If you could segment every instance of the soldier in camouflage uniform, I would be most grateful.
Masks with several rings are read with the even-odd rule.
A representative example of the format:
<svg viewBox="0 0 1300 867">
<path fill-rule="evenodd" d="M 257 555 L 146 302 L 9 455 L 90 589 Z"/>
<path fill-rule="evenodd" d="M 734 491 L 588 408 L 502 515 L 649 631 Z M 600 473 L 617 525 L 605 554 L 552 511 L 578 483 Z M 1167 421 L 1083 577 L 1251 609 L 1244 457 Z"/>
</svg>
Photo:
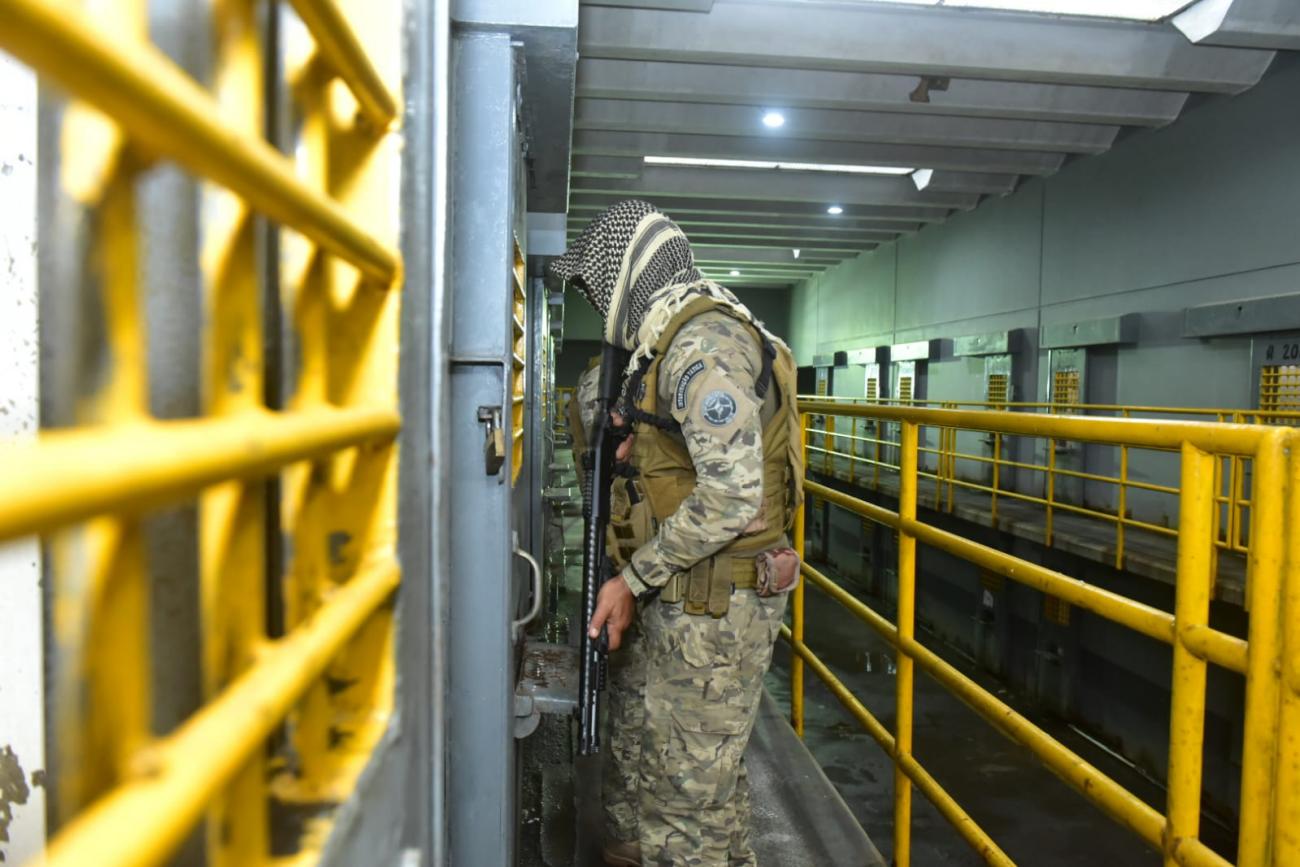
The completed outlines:
<svg viewBox="0 0 1300 867">
<path fill-rule="evenodd" d="M 590 630 L 594 638 L 604 624 L 616 650 L 639 602 L 646 653 L 645 717 L 640 756 L 640 839 L 642 864 L 714 867 L 757 864 L 749 842 L 749 805 L 743 758 L 786 603 L 785 595 L 759 595 L 771 586 L 758 564 L 789 545 L 784 534 L 802 497 L 802 461 L 798 446 L 793 360 L 783 342 L 769 334 L 729 292 L 698 274 L 685 235 L 650 204 L 633 201 L 617 204 L 596 218 L 551 269 L 578 287 L 605 320 L 604 340 L 634 350 L 620 410 L 637 424 L 633 456 L 656 524 L 616 579 L 602 586 Z"/>
</svg>

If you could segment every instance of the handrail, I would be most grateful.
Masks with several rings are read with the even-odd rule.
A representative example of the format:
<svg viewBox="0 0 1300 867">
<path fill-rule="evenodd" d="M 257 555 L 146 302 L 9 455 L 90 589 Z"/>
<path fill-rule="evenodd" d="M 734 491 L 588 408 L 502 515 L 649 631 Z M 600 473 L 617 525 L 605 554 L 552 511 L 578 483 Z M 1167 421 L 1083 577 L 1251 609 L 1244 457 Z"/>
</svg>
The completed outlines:
<svg viewBox="0 0 1300 867">
<path fill-rule="evenodd" d="M 379 132 L 385 131 L 396 115 L 397 109 L 395 100 L 381 79 L 350 26 L 333 0 L 291 0 L 294 9 L 312 35 L 322 55 L 354 94 L 361 109 Z"/>
<path fill-rule="evenodd" d="M 363 118 L 332 117 L 331 74 L 311 75 L 286 92 L 267 67 L 272 49 L 255 4 L 216 4 L 212 94 L 151 44 L 143 5 L 123 2 L 88 11 L 65 0 L 0 0 L 0 46 L 117 126 L 102 188 L 88 191 L 65 176 L 54 191 L 84 212 L 87 230 L 70 243 L 77 275 L 99 300 L 71 312 L 91 318 L 83 334 L 102 354 L 65 395 L 82 427 L 42 431 L 34 442 L 0 443 L 0 541 L 38 533 L 47 546 L 52 625 L 60 663 L 52 674 L 55 811 L 62 826 L 40 864 L 136 866 L 163 864 L 205 816 L 208 863 L 272 864 L 299 831 L 294 863 L 310 863 L 324 843 L 335 807 L 351 795 L 391 725 L 396 675 L 394 595 L 401 579 L 397 561 L 400 297 L 399 222 L 391 193 L 401 179 L 396 67 L 386 62 L 402 36 L 399 4 L 324 0 L 291 0 L 315 39 L 321 66 L 352 90 Z M 201 190 L 201 242 L 190 240 L 203 273 L 200 339 L 156 357 L 145 344 L 147 313 L 139 281 L 140 246 L 157 220 L 134 205 L 140 182 L 155 158 L 166 158 L 226 190 Z M 200 691 L 201 707 L 162 739 L 153 741 L 151 681 L 174 649 L 199 665 L 179 675 Z M 191 397 L 201 416 L 160 422 L 149 415 L 150 373 L 179 356 L 199 362 L 204 389 Z M 199 628 L 174 629 L 151 648 L 151 578 L 191 609 Z M 65 166 L 103 159 L 99 142 L 76 134 L 89 111 L 69 108 L 56 151 Z M 292 99 L 303 113 L 288 158 L 260 136 L 270 101 L 280 110 Z M 293 320 L 291 410 L 273 410 L 280 326 Z M 272 844 L 272 792 L 281 803 L 314 805 L 310 833 L 291 827 Z M 281 227 L 301 233 L 291 267 L 266 269 L 264 245 Z M 195 556 L 170 575 L 177 554 L 152 559 L 151 536 L 170 544 L 179 534 Z M 145 524 L 146 513 L 189 500 L 198 507 L 182 521 Z M 333 256 L 354 265 L 367 285 L 333 267 Z M 343 12 L 368 16 L 355 32 Z M 279 226 L 248 219 L 259 212 Z"/>
<path fill-rule="evenodd" d="M 808 438 L 836 434 L 809 428 L 812 414 L 873 419 L 900 427 L 900 439 L 887 445 L 898 451 L 899 503 L 896 511 L 858 498 L 809 477 L 804 486 L 809 496 L 898 531 L 897 622 L 892 623 L 807 562 L 792 601 L 792 623 L 781 634 L 791 646 L 791 720 L 800 735 L 804 727 L 803 666 L 809 666 L 895 763 L 895 864 L 910 867 L 910 785 L 915 784 L 989 864 L 1012 862 L 911 754 L 913 662 L 1115 820 L 1163 852 L 1167 864 L 1225 867 L 1229 862 L 1198 840 L 1208 663 L 1246 676 L 1246 716 L 1241 777 L 1239 864 L 1281 867 L 1280 853 L 1300 854 L 1300 838 L 1282 822 L 1300 817 L 1300 794 L 1281 786 L 1300 786 L 1300 734 L 1285 731 L 1300 721 L 1300 654 L 1300 534 L 1286 531 L 1300 513 L 1300 431 L 1288 427 L 1082 417 L 876 405 L 843 405 L 814 399 L 801 402 L 804 453 L 814 450 Z M 916 544 L 923 544 L 1055 597 L 1172 647 L 1174 660 L 1166 813 L 1152 808 L 960 672 L 915 638 Z M 922 477 L 919 429 L 924 426 L 1178 451 L 1181 462 L 1177 539 L 1175 611 L 1167 612 L 929 524 L 916 514 L 916 496 Z M 805 643 L 805 585 L 813 586 L 853 613 L 896 648 L 897 658 L 895 730 L 892 736 Z M 1224 454 L 1253 461 L 1255 469 L 1247 581 L 1251 619 L 1246 640 L 1224 632 L 1209 624 L 1219 463 Z M 800 509 L 793 532 L 796 549 L 805 554 L 804 515 Z"/>
<path fill-rule="evenodd" d="M 1080 403 L 1069 405 L 1070 415 L 1092 412 L 1139 413 L 1163 416 L 1176 415 L 1214 416 L 1216 421 L 1223 422 L 1248 417 L 1288 420 L 1300 422 L 1300 412 L 1216 407 L 1179 407 L 1115 404 Z M 1017 401 L 995 402 L 986 401 L 877 398 L 838 396 L 799 395 L 800 406 L 811 401 L 844 404 L 861 404 L 865 405 L 1004 410 L 1044 410 L 1058 415 L 1064 407 L 1060 404 L 1049 402 Z"/>
<path fill-rule="evenodd" d="M 1130 492 L 1141 491 L 1176 497 L 1177 487 L 1136 478 L 1130 467 L 1131 448 L 1173 453 L 1187 424 L 1211 432 L 1219 441 L 1195 443 L 1221 456 L 1221 465 L 1216 466 L 1214 502 L 1221 506 L 1212 516 L 1217 550 L 1242 555 L 1249 549 L 1244 539 L 1251 502 L 1247 492 L 1249 451 L 1255 438 L 1274 425 L 1158 419 L 1130 419 L 1133 407 L 1118 407 L 1124 418 L 1023 413 L 1000 409 L 954 410 L 949 403 L 939 408 L 874 401 L 829 404 L 816 397 L 800 404 L 825 419 L 824 429 L 814 431 L 825 447 L 809 445 L 809 451 L 823 456 L 816 464 L 828 476 L 840 476 L 837 461 L 848 460 L 848 483 L 864 484 L 856 471 L 859 465 L 871 466 L 870 485 L 880 487 L 880 470 L 897 471 L 898 440 L 890 438 L 898 426 L 887 419 L 913 413 L 923 427 L 938 429 L 937 446 L 922 445 L 918 453 L 930 458 L 921 476 L 934 481 L 933 508 L 954 512 L 956 490 L 985 494 L 988 522 L 997 527 L 1001 503 L 1012 501 L 1045 507 L 1044 543 L 1055 545 L 1055 516 L 1062 512 L 1113 525 L 1115 569 L 1128 565 L 1130 529 L 1172 539 L 1176 530 L 1133 513 Z M 1097 442 L 1118 448 L 1118 476 L 1085 471 L 1057 458 L 1058 442 Z M 1114 486 L 1117 503 L 1110 509 L 1061 494 L 1060 478 Z M 1005 438 L 1014 436 L 1048 439 L 1046 463 L 1013 459 Z M 981 430 L 992 434 L 988 453 L 976 454 L 958 447 L 957 430 Z M 1164 436 L 1138 443 L 1123 432 L 1143 429 L 1163 431 Z M 862 436 L 857 432 L 864 419 L 882 421 L 874 436 Z M 1013 484 L 1007 484 L 1006 470 L 1016 470 L 1039 476 L 1022 476 Z M 834 424 L 836 417 L 853 419 L 851 434 Z M 991 430 L 988 423 L 997 416 L 999 430 Z M 867 455 L 862 455 L 858 442 L 866 445 Z M 1139 510 L 1153 508 L 1144 503 Z"/>
<path fill-rule="evenodd" d="M 150 43 L 125 43 L 109 38 L 87 21 L 79 9 L 59 0 L 3 0 L 0 4 L 0 47 L 47 75 L 118 122 L 138 144 L 238 193 L 255 209 L 295 229 L 351 263 L 386 287 L 400 279 L 400 257 L 397 251 L 374 238 L 333 199 L 300 181 L 288 160 L 264 141 L 237 132 L 221 122 L 221 113 L 211 96 Z"/>
<path fill-rule="evenodd" d="M 184 840 L 210 802 L 253 755 L 347 643 L 392 594 L 399 584 L 399 570 L 389 562 L 354 577 L 300 628 L 268 646 L 257 666 L 249 670 L 169 737 L 146 748 L 135 763 L 135 775 L 77 818 L 54 839 L 43 862 L 48 867 L 142 867 L 163 864 Z"/>
<path fill-rule="evenodd" d="M 153 422 L 43 434 L 37 441 L 0 446 L 0 541 L 54 529 L 110 510 L 120 515 L 135 514 L 194 495 L 205 486 L 221 481 L 265 476 L 295 462 L 320 457 L 356 444 L 391 441 L 401 427 L 398 415 L 391 410 L 312 409 L 286 413 L 255 412 L 235 416 L 183 421 Z"/>
<path fill-rule="evenodd" d="M 818 399 L 798 402 L 802 413 L 863 418 L 1014 435 L 1175 450 L 1187 442 L 1208 451 L 1249 456 L 1270 428 L 1242 424 L 1193 422 L 1174 420 L 1111 419 L 1082 416 L 1032 415 L 1009 412 L 891 406 L 834 404 Z"/>
</svg>

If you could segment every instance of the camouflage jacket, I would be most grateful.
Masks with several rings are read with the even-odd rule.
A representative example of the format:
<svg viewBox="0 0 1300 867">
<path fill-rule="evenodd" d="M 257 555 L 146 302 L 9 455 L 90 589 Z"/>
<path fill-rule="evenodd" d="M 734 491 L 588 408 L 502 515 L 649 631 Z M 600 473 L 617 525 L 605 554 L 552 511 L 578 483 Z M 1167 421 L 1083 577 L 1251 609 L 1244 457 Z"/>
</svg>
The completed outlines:
<svg viewBox="0 0 1300 867">
<path fill-rule="evenodd" d="M 674 512 L 660 523 L 652 539 L 636 550 L 623 574 L 631 590 L 639 597 L 651 588 L 664 586 L 675 572 L 685 571 L 739 537 L 759 515 L 763 505 L 762 403 L 755 390 L 762 369 L 759 345 L 746 327 L 732 317 L 716 311 L 699 314 L 681 326 L 662 358 L 657 382 L 658 406 L 667 408 L 681 426 L 680 434 L 697 473 L 696 487 Z"/>
</svg>

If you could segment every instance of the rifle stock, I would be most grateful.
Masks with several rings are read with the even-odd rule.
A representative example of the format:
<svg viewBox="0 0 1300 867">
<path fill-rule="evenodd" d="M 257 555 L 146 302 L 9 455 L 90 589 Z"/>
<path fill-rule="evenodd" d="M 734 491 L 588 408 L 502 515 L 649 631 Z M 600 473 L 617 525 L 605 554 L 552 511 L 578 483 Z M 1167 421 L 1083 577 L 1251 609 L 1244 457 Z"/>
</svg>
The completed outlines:
<svg viewBox="0 0 1300 867">
<path fill-rule="evenodd" d="M 585 477 L 584 491 L 583 600 L 579 655 L 580 660 L 578 710 L 579 718 L 579 755 L 590 755 L 599 752 L 599 705 L 605 659 L 608 648 L 607 634 L 603 627 L 599 639 L 589 639 L 588 628 L 595 611 L 598 593 L 604 582 L 610 578 L 606 565 L 606 534 L 611 508 L 611 492 L 618 439 L 609 414 L 616 403 L 628 352 L 603 343 L 596 406 L 589 443 L 590 467 Z"/>
</svg>

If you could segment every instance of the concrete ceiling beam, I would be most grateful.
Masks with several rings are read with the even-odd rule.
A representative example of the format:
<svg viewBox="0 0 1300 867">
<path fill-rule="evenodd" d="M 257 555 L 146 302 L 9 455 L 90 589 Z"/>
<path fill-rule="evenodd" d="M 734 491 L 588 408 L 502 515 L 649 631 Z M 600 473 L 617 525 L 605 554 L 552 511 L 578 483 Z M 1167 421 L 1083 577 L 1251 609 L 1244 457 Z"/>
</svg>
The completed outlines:
<svg viewBox="0 0 1300 867">
<path fill-rule="evenodd" d="M 1300 5 L 1293 0 L 1200 0 L 1173 18 L 1171 22 L 1193 42 L 1202 45 L 1229 46 L 1245 48 L 1300 50 Z"/>
<path fill-rule="evenodd" d="M 922 8 L 870 3 L 823 5 L 737 1 L 716 5 L 709 14 L 583 6 L 580 13 L 580 53 L 583 58 L 659 61 L 828 70 L 1187 91 L 1238 93 L 1257 83 L 1273 59 L 1272 51 L 1193 45 L 1168 25 L 961 9 Z"/>
<path fill-rule="evenodd" d="M 574 156 L 602 156 L 640 158 L 649 155 L 710 159 L 741 159 L 832 164 L 892 166 L 1031 175 L 1050 175 L 1061 167 L 1067 155 L 1060 152 L 836 141 L 762 136 L 745 137 L 649 132 L 583 130 L 575 133 L 572 148 Z"/>
<path fill-rule="evenodd" d="M 803 139 L 865 143 L 1087 153 L 1102 153 L 1111 146 L 1119 128 L 1111 125 L 891 113 L 794 108 L 782 110 L 786 121 L 780 129 L 768 130 L 762 124 L 763 108 L 753 106 L 688 103 L 579 99 L 575 112 L 574 129 L 732 136 L 744 138 Z"/>
<path fill-rule="evenodd" d="M 712 199 L 822 203 L 824 208 L 832 205 L 897 206 L 920 206 L 969 210 L 977 204 L 979 195 L 920 191 L 907 176 L 886 177 L 872 176 L 833 176 L 812 172 L 780 172 L 725 169 L 677 168 L 646 166 L 638 178 L 628 179 L 573 178 L 570 190 L 643 196 L 653 201 L 656 195 L 689 196 Z"/>
<path fill-rule="evenodd" d="M 656 194 L 649 200 L 677 220 L 690 216 L 738 218 L 761 217 L 801 218 L 827 216 L 826 204 L 794 201 L 722 200 L 697 196 L 693 192 L 685 195 Z M 950 213 L 950 208 L 926 205 L 875 206 L 863 205 L 844 205 L 843 219 L 864 222 L 884 221 L 891 223 L 899 220 L 920 223 L 942 223 Z M 570 193 L 569 212 L 573 214 L 585 213 L 592 215 L 622 200 L 644 194 L 609 192 L 592 192 L 573 188 Z"/>
<path fill-rule="evenodd" d="M 1187 99 L 1187 93 L 1119 88 L 904 75 L 689 63 L 671 63 L 585 58 L 579 61 L 577 96 L 583 98 L 736 104 L 770 107 L 896 112 L 1160 127 L 1176 119 Z"/>
<path fill-rule="evenodd" d="M 752 230 L 769 230 L 778 229 L 819 232 L 829 238 L 844 237 L 865 231 L 896 233 L 913 233 L 920 227 L 919 223 L 901 220 L 861 220 L 832 217 L 823 213 L 820 217 L 750 217 L 744 214 L 699 216 L 679 213 L 673 218 L 687 233 L 712 231 L 743 233 Z M 568 229 L 583 229 L 595 214 L 589 210 L 571 212 L 568 222 Z"/>
</svg>

